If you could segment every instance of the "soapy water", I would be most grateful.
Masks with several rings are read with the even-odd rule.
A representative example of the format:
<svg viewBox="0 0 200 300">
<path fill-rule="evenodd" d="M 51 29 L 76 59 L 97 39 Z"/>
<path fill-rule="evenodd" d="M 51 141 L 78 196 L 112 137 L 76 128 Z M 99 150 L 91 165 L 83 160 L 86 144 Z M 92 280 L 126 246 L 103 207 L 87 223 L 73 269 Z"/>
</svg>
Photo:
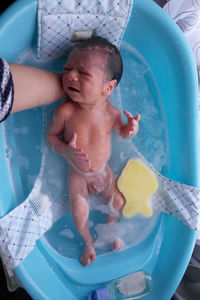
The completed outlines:
<svg viewBox="0 0 200 300">
<path fill-rule="evenodd" d="M 140 127 L 138 134 L 130 140 L 122 139 L 114 133 L 112 135 L 112 153 L 109 162 L 111 168 L 116 176 L 119 176 L 128 159 L 136 157 L 141 153 L 149 163 L 151 163 L 159 172 L 166 171 L 169 164 L 168 143 L 165 117 L 163 111 L 162 103 L 157 86 L 152 73 L 148 65 L 139 53 L 131 46 L 123 42 L 121 50 L 124 66 L 124 72 L 119 86 L 114 91 L 111 98 L 112 104 L 122 110 L 128 110 L 134 115 L 141 113 Z M 29 194 L 33 187 L 34 183 L 38 176 L 41 176 L 40 168 L 45 147 L 45 133 L 47 129 L 48 123 L 54 110 L 60 102 L 29 110 L 25 112 L 20 112 L 14 115 L 5 122 L 5 138 L 7 158 L 10 168 L 11 179 L 13 183 L 14 194 L 16 201 L 16 205 L 24 201 Z M 155 212 L 151 218 L 146 218 L 140 215 L 136 215 L 128 219 L 121 217 L 119 223 L 115 223 L 105 224 L 106 220 L 105 215 L 110 212 L 110 208 L 103 197 L 98 195 L 89 196 L 88 202 L 90 207 L 89 225 L 95 241 L 95 246 L 98 250 L 97 254 L 106 253 L 112 249 L 111 244 L 113 239 L 117 236 L 124 240 L 125 247 L 135 246 L 140 243 L 150 234 L 156 223 L 159 215 Z M 59 174 L 59 167 L 62 165 L 63 170 L 63 159 L 48 148 L 47 170 L 42 174 L 41 181 L 46 176 L 46 181 L 51 187 L 52 202 L 55 198 L 61 186 L 65 186 L 60 197 L 65 200 L 68 210 L 67 215 L 54 224 L 52 228 L 45 234 L 44 238 L 48 244 L 62 255 L 75 258 L 79 257 L 83 243 L 74 226 L 69 209 L 66 171 L 67 173 L 67 163 L 65 167 L 66 170 Z M 53 70 L 58 72 L 62 72 L 62 67 L 67 57 L 62 57 L 58 59 L 46 61 L 42 61 L 35 58 L 33 49 L 30 49 L 18 59 L 18 63 L 36 66 L 48 70 Z"/>
</svg>

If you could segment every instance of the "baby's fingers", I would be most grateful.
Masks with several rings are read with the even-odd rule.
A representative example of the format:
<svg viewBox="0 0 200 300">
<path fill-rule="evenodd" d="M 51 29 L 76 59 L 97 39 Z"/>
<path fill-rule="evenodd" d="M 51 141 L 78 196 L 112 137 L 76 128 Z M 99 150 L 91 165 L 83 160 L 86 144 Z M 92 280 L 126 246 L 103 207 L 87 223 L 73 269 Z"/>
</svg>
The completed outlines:
<svg viewBox="0 0 200 300">
<path fill-rule="evenodd" d="M 139 114 L 137 114 L 134 118 L 134 120 L 138 121 L 137 122 L 141 119 L 141 115 Z"/>
<path fill-rule="evenodd" d="M 137 121 L 137 122 L 141 119 L 141 115 L 138 113 L 134 118 L 133 115 L 131 113 L 125 110 L 124 113 L 127 117 L 128 119 L 132 121 L 133 120 Z"/>
<path fill-rule="evenodd" d="M 81 157 L 76 157 L 76 160 L 78 164 L 83 166 L 87 166 L 91 167 L 91 161 L 89 159 Z"/>
<path fill-rule="evenodd" d="M 69 143 L 69 144 L 72 148 L 76 148 L 77 134 L 75 133 L 74 132 L 72 138 Z"/>
<path fill-rule="evenodd" d="M 81 157 L 85 158 L 83 157 L 87 158 L 88 156 L 88 155 L 84 153 L 82 149 L 75 149 L 74 154 L 76 156 Z"/>
<path fill-rule="evenodd" d="M 132 114 L 129 112 L 125 110 L 124 111 L 125 116 L 126 115 L 128 119 L 133 118 Z"/>
</svg>

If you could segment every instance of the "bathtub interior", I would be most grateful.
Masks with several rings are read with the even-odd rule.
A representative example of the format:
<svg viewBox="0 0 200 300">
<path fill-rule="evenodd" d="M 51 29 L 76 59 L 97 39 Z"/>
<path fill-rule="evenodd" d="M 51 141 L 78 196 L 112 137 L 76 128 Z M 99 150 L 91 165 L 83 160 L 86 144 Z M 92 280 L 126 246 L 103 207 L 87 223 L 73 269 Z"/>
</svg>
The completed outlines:
<svg viewBox="0 0 200 300">
<path fill-rule="evenodd" d="M 118 141 L 117 137 L 113 134 L 113 146 L 110 164 L 118 176 L 127 158 L 138 156 L 132 145 L 136 146 L 142 155 L 163 175 L 194 185 L 199 183 L 197 148 L 197 117 L 196 102 L 188 103 L 188 97 L 195 99 L 196 95 L 196 81 L 193 61 L 184 39 L 177 28 L 170 21 L 151 1 L 135 1 L 135 6 L 122 43 L 122 55 L 125 66 L 125 70 L 120 87 L 120 98 L 118 89 L 111 100 L 120 108 L 138 112 L 142 114 L 140 133 L 129 142 Z M 101 247 L 97 250 L 98 258 L 88 269 L 83 268 L 78 261 L 83 245 L 74 227 L 69 210 L 67 215 L 59 220 L 38 242 L 33 252 L 16 270 L 17 275 L 31 296 L 36 298 L 45 293 L 49 298 L 56 293 L 53 288 L 46 292 L 42 282 L 42 276 L 35 276 L 34 260 L 39 254 L 46 259 L 46 263 L 54 275 L 49 281 L 56 277 L 65 285 L 59 291 L 66 294 L 66 289 L 70 290 L 75 297 L 84 297 L 90 290 L 94 289 L 103 283 L 131 272 L 144 269 L 153 275 L 154 289 L 149 297 L 153 297 L 157 294 L 167 297 L 171 296 L 182 276 L 189 260 L 195 239 L 195 232 L 187 228 L 178 221 L 169 216 L 155 213 L 152 218 L 148 219 L 137 216 L 130 220 L 121 219 L 124 228 L 129 228 L 129 234 L 125 236 L 127 248 L 117 253 L 112 252 L 109 246 Z M 32 188 L 40 169 L 44 134 L 49 120 L 53 111 L 58 103 L 44 107 L 36 108 L 13 115 L 1 126 L 0 138 L 2 157 L 1 165 L 4 189 L 0 189 L 1 197 L 1 215 L 5 214 L 26 199 Z M 10 22 L 6 22 L 8 17 L 5 13 L 1 18 L 3 29 L 0 36 L 2 46 L 1 55 L 9 61 L 16 61 L 41 66 L 47 69 L 61 71 L 64 58 L 56 59 L 47 63 L 35 60 L 32 53 L 36 44 L 36 13 L 37 5 L 36 1 L 18 1 L 7 13 L 12 17 Z M 90 219 L 91 229 L 96 238 L 98 229 L 101 232 L 107 228 L 100 228 L 96 225 L 105 223 L 105 215 L 96 210 L 92 210 Z M 172 267 L 168 266 L 169 261 L 174 262 L 176 268 L 170 278 L 168 291 L 163 292 L 161 287 Z M 173 233 L 182 235 L 182 240 L 178 246 Z M 187 112 L 188 125 L 183 121 Z M 191 85 L 183 84 L 190 79 Z M 19 34 L 22 27 L 24 35 Z M 67 184 L 65 196 L 67 202 Z M 188 118 L 188 110 L 192 112 Z M 26 21 L 27 27 L 22 26 Z M 163 273 L 164 268 L 169 271 Z M 195 164 L 196 168 L 190 168 Z M 17 8 L 19 13 L 15 14 Z M 15 28 L 16 23 L 19 29 Z"/>
</svg>

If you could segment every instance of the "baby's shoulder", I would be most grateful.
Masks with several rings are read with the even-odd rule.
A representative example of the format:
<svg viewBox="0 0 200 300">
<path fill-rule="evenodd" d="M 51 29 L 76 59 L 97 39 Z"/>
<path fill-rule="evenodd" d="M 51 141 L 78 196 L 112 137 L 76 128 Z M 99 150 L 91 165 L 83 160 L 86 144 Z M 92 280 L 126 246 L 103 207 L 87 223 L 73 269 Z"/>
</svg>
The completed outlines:
<svg viewBox="0 0 200 300">
<path fill-rule="evenodd" d="M 56 110 L 55 113 L 56 115 L 62 117 L 60 116 L 66 117 L 70 117 L 73 113 L 75 109 L 75 107 L 72 101 L 69 101 L 65 102 L 59 105 Z"/>
<path fill-rule="evenodd" d="M 69 100 L 63 103 L 63 105 L 64 109 L 68 111 L 73 112 L 75 110 L 75 106 L 76 106 L 74 102 L 71 100 Z"/>
<path fill-rule="evenodd" d="M 117 108 L 109 104 L 108 103 L 108 107 L 107 110 L 112 117 L 115 118 L 116 118 L 121 115 L 121 111 Z"/>
</svg>

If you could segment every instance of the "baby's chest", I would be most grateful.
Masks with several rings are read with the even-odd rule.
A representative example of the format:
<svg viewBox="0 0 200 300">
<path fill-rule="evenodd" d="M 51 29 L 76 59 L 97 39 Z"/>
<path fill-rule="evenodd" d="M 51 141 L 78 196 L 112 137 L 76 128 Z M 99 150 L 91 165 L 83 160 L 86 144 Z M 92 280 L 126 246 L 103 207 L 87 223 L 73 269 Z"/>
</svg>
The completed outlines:
<svg viewBox="0 0 200 300">
<path fill-rule="evenodd" d="M 75 132 L 76 133 L 78 137 L 83 137 L 87 139 L 94 138 L 102 138 L 105 136 L 110 135 L 111 129 L 112 128 L 111 123 L 109 120 L 105 120 L 104 118 L 100 119 L 90 118 L 83 118 L 79 117 L 81 118 L 71 118 L 66 124 L 66 128 L 69 132 L 73 133 Z"/>
</svg>

